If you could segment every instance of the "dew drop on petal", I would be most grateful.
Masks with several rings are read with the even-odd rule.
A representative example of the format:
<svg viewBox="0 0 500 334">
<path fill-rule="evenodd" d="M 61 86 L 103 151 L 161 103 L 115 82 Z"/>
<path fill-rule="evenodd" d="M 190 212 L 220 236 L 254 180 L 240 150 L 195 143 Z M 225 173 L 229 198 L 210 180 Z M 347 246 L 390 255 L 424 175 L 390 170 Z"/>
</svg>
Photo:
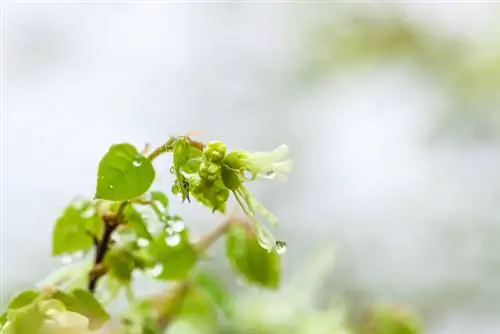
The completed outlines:
<svg viewBox="0 0 500 334">
<path fill-rule="evenodd" d="M 276 242 L 276 252 L 281 255 L 282 254 L 284 254 L 287 250 L 287 245 L 285 241 L 279 240 L 277 241 Z"/>
<path fill-rule="evenodd" d="M 180 235 L 178 234 L 171 234 L 173 235 L 168 235 L 165 239 L 166 244 L 170 246 L 176 246 L 180 243 L 181 239 Z"/>
</svg>

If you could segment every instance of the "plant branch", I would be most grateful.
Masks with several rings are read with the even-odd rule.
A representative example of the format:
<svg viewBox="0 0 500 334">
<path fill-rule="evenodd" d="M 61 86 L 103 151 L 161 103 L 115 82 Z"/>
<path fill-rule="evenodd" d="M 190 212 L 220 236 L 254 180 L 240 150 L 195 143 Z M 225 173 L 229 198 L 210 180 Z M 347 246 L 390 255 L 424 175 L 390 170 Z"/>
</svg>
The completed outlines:
<svg viewBox="0 0 500 334">
<path fill-rule="evenodd" d="M 112 235 L 119 225 L 127 223 L 123 219 L 124 212 L 126 207 L 131 201 L 121 201 L 115 214 L 105 215 L 102 218 L 104 226 L 103 234 L 100 239 L 94 236 L 93 237 L 93 242 L 96 250 L 95 253 L 94 265 L 89 275 L 89 279 L 88 288 L 90 292 L 94 293 L 99 279 L 107 272 L 104 262 L 105 256 L 110 248 L 110 244 L 112 239 Z M 148 160 L 152 161 L 163 153 L 167 152 L 168 148 L 167 144 L 163 144 L 146 157 Z"/>
<path fill-rule="evenodd" d="M 170 324 L 174 320 L 177 313 L 182 307 L 183 302 L 189 290 L 189 280 L 172 283 L 167 289 L 160 293 L 143 299 L 150 304 L 152 308 L 156 310 L 158 315 L 156 321 L 159 327 L 164 331 Z M 241 219 L 233 216 L 232 215 L 212 230 L 201 236 L 199 240 L 193 245 L 197 252 L 201 253 L 205 251 L 215 243 L 219 238 L 225 234 L 230 226 Z M 111 324 L 109 324 L 98 333 L 105 334 L 115 333 L 116 328 Z M 171 307 L 166 307 L 171 301 L 175 301 Z"/>
</svg>

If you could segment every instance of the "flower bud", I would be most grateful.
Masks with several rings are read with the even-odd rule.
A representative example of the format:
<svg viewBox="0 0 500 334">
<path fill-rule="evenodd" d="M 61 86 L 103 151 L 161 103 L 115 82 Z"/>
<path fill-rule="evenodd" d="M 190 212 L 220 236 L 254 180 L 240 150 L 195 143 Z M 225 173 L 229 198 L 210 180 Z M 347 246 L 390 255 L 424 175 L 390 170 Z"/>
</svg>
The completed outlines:
<svg viewBox="0 0 500 334">
<path fill-rule="evenodd" d="M 233 151 L 227 155 L 224 161 L 225 164 L 229 167 L 236 170 L 240 170 L 246 167 L 248 154 L 246 152 L 240 151 Z"/>
<path fill-rule="evenodd" d="M 205 180 L 213 182 L 217 179 L 219 175 L 218 174 L 220 170 L 220 166 L 212 162 L 202 162 L 200 166 L 199 173 L 200 177 Z"/>
<path fill-rule="evenodd" d="M 215 141 L 208 143 L 205 148 L 203 153 L 206 159 L 209 161 L 216 163 L 220 162 L 224 159 L 226 152 L 227 148 L 225 144 L 222 142 L 218 141 Z"/>
</svg>

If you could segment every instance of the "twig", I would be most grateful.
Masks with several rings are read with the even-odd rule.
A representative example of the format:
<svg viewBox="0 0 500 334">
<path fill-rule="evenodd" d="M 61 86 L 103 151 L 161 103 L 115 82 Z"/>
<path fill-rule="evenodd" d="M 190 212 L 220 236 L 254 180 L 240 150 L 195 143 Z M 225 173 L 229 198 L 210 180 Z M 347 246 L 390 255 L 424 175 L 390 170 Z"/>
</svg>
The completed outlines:
<svg viewBox="0 0 500 334">
<path fill-rule="evenodd" d="M 104 230 L 101 238 L 99 239 L 92 235 L 94 245 L 96 250 L 94 264 L 93 268 L 89 274 L 89 279 L 88 288 L 90 292 L 94 293 L 99 279 L 106 274 L 106 269 L 104 263 L 105 256 L 110 247 L 111 239 L 113 233 L 120 224 L 124 224 L 123 217 L 126 206 L 131 203 L 129 201 L 121 201 L 115 214 L 103 216 L 102 218 L 104 226 Z M 152 161 L 160 155 L 166 152 L 168 148 L 166 144 L 156 148 L 156 149 L 146 157 L 148 160 Z"/>
<path fill-rule="evenodd" d="M 101 239 L 97 242 L 96 246 L 96 250 L 94 264 L 92 271 L 89 274 L 89 278 L 88 288 L 93 294 L 96 288 L 97 282 L 101 276 L 105 274 L 106 270 L 103 270 L 104 266 L 103 265 L 104 259 L 106 254 L 109 249 L 109 246 L 111 239 L 112 234 L 119 225 L 116 219 L 117 216 L 112 218 L 106 217 L 103 218 L 104 226 L 104 230 Z"/>
</svg>

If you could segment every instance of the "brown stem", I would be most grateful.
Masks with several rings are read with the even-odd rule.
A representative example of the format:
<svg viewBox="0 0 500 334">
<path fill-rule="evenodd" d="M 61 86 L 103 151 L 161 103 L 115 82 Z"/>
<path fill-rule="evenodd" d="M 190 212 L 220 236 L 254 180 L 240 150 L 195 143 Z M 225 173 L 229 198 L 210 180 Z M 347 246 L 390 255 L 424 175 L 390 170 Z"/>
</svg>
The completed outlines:
<svg viewBox="0 0 500 334">
<path fill-rule="evenodd" d="M 118 226 L 116 219 L 103 218 L 104 226 L 104 230 L 101 239 L 97 242 L 96 246 L 96 250 L 94 263 L 93 270 L 89 274 L 89 279 L 88 288 L 90 292 L 94 293 L 96 288 L 97 283 L 100 277 L 104 275 L 106 271 L 102 270 L 105 256 L 109 248 L 111 240 L 112 234 Z"/>
<path fill-rule="evenodd" d="M 101 239 L 97 239 L 94 235 L 93 240 L 96 251 L 93 269 L 89 274 L 88 290 L 94 293 L 99 279 L 106 273 L 104 262 L 105 256 L 110 247 L 111 238 L 113 233 L 119 225 L 123 223 L 123 216 L 125 208 L 131 201 L 121 201 L 115 215 L 103 217 L 104 229 Z M 155 149 L 151 154 L 146 157 L 151 161 L 152 161 L 167 150 L 167 145 L 165 144 Z"/>
</svg>

